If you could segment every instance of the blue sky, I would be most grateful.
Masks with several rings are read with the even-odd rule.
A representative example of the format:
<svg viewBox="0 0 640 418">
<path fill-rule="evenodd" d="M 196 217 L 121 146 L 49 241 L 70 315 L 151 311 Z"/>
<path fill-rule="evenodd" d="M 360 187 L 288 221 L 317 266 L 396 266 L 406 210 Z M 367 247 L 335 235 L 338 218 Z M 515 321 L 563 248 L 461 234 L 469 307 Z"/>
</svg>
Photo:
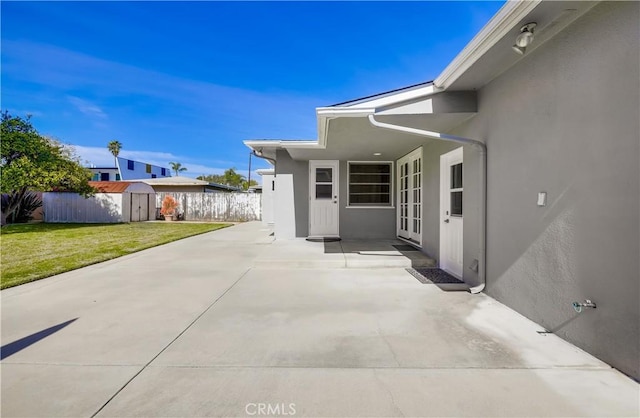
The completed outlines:
<svg viewBox="0 0 640 418">
<path fill-rule="evenodd" d="M 245 139 L 316 139 L 315 108 L 434 79 L 504 3 L 501 2 L 29 2 L 1 2 L 1 107 L 15 115 L 31 114 L 34 125 L 41 133 L 74 145 L 82 159 L 98 165 L 113 164 L 105 145 L 115 138 L 124 144 L 120 156 L 164 166 L 170 161 L 178 161 L 189 169 L 184 175 L 214 174 L 233 166 L 246 175 L 249 151 L 241 142 Z M 254 159 L 254 168 L 267 167 L 268 163 Z"/>
</svg>

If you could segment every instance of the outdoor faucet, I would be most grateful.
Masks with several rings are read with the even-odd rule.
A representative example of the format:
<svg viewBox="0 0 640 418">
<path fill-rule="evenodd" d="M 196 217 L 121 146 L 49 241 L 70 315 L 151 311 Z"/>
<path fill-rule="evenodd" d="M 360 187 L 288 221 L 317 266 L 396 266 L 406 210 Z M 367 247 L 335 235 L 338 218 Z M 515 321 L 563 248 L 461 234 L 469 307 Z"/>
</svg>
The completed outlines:
<svg viewBox="0 0 640 418">
<path fill-rule="evenodd" d="M 581 313 L 583 308 L 591 308 L 595 309 L 596 308 L 596 304 L 589 299 L 585 299 L 584 302 L 573 302 L 572 306 L 577 313 Z"/>
</svg>

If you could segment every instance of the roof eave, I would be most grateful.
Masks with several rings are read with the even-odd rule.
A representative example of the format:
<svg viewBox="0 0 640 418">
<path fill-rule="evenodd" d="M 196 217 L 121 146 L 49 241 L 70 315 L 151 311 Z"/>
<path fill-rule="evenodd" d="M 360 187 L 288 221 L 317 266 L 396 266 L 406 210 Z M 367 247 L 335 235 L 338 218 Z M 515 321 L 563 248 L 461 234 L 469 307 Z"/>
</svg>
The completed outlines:
<svg viewBox="0 0 640 418">
<path fill-rule="evenodd" d="M 509 0 L 494 16 L 451 62 L 434 81 L 434 85 L 443 90 L 447 89 L 451 85 L 470 68 L 473 64 L 485 54 L 499 41 L 505 36 L 524 18 L 542 2 L 542 0 L 529 0 L 525 1 L 517 0 Z"/>
</svg>

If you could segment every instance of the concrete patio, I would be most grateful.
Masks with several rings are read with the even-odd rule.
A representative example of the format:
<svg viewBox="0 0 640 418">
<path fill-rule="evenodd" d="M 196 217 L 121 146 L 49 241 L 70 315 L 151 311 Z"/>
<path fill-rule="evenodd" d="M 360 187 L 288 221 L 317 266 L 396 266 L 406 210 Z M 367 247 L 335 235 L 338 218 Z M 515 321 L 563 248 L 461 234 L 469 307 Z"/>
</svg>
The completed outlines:
<svg viewBox="0 0 640 418">
<path fill-rule="evenodd" d="M 554 335 L 537 333 L 542 328 L 489 297 L 461 292 L 444 292 L 435 285 L 423 285 L 403 269 L 408 262 L 387 247 L 361 250 L 363 243 L 343 243 L 341 249 L 301 240 L 273 242 L 271 234 L 258 223 L 247 223 L 173 243 L 1 292 L 2 310 L 2 416 L 292 416 L 612 416 L 640 416 L 639 385 L 607 365 Z M 396 260 L 385 268 L 357 268 L 362 257 L 373 263 Z"/>
</svg>

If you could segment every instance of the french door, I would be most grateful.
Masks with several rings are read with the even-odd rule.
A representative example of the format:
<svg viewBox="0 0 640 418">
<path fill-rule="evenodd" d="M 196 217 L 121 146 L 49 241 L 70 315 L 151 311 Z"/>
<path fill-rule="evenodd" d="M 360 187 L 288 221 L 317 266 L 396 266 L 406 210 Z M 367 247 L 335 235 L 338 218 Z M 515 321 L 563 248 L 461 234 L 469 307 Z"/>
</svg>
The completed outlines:
<svg viewBox="0 0 640 418">
<path fill-rule="evenodd" d="M 397 236 L 409 240 L 419 245 L 422 245 L 422 185 L 423 181 L 422 152 L 422 148 L 418 148 L 397 161 L 398 195 L 397 201 L 398 209 Z"/>
</svg>

